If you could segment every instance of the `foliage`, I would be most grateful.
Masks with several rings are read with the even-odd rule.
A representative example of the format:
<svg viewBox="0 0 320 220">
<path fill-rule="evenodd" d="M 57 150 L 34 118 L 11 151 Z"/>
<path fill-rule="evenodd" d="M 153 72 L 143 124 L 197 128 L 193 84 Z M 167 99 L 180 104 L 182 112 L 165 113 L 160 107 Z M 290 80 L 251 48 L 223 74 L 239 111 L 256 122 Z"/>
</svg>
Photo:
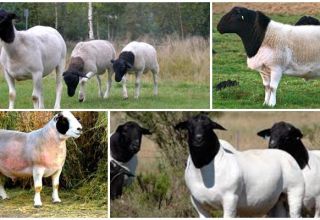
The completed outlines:
<svg viewBox="0 0 320 220">
<path fill-rule="evenodd" d="M 167 35 L 176 34 L 181 37 L 197 35 L 204 37 L 209 37 L 210 8 L 209 3 L 109 3 L 95 2 L 93 5 L 93 19 L 96 38 L 106 39 L 110 40 L 115 39 L 122 39 L 133 40 L 138 38 L 143 35 L 150 35 L 151 37 L 159 39 Z M 59 31 L 66 40 L 83 40 L 88 38 L 87 9 L 87 3 L 57 2 L 59 3 L 8 3 L 0 3 L 0 7 L 18 14 L 21 18 L 17 23 L 17 29 L 25 29 L 25 19 L 23 15 L 24 9 L 29 9 L 29 23 L 28 27 L 39 25 L 56 26 Z M 57 17 L 54 15 L 57 10 Z M 55 23 L 57 18 L 58 24 Z"/>
</svg>

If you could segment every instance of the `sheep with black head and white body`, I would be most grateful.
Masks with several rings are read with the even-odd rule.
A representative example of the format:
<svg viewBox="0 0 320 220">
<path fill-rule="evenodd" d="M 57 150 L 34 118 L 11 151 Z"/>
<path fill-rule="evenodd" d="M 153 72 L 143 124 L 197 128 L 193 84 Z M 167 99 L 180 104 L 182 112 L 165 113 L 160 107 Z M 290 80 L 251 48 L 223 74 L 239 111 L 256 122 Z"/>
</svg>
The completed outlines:
<svg viewBox="0 0 320 220">
<path fill-rule="evenodd" d="M 12 21 L 17 18 L 16 14 L 0 9 L 0 36 L 2 48 L 1 50 L 0 61 L 3 67 L 4 75 L 9 88 L 9 109 L 14 108 L 15 99 L 16 97 L 15 80 L 20 81 L 29 79 L 33 79 L 33 86 L 32 99 L 34 108 L 44 108 L 43 92 L 42 83 L 42 78 L 48 75 L 54 70 L 56 71 L 56 98 L 54 108 L 60 109 L 60 105 L 62 92 L 62 74 L 64 70 L 66 53 L 66 45 L 64 40 L 57 30 L 50 27 L 42 26 L 36 26 L 24 31 L 17 31 Z"/>
<path fill-rule="evenodd" d="M 15 181 L 16 178 L 27 177 L 33 177 L 35 191 L 34 202 L 34 207 L 41 207 L 42 205 L 40 194 L 42 187 L 42 178 L 51 176 L 53 189 L 52 200 L 55 204 L 61 202 L 61 201 L 58 195 L 59 179 L 66 157 L 66 140 L 69 138 L 78 138 L 82 132 L 82 127 L 81 125 L 71 112 L 64 111 L 54 116 L 43 128 L 27 133 L 18 131 L 0 130 L 0 196 L 4 199 L 8 198 L 8 197 L 4 189 L 4 177 L 8 177 Z"/>
<path fill-rule="evenodd" d="M 291 124 L 286 122 L 279 122 L 274 124 L 271 128 L 262 130 L 263 131 L 257 132 L 259 136 L 264 138 L 269 139 L 269 149 L 280 149 L 287 152 L 295 159 L 302 171 L 305 182 L 305 195 L 303 201 L 304 207 L 308 214 L 318 218 L 320 217 L 320 185 L 318 184 L 320 181 L 320 150 L 307 150 L 302 141 L 301 140 L 303 136 L 302 132 Z"/>
<path fill-rule="evenodd" d="M 188 130 L 188 144 L 190 153 L 185 171 L 185 178 L 186 184 L 190 191 L 192 204 L 196 209 L 200 217 L 210 217 L 213 210 L 222 208 L 224 217 L 248 216 L 261 216 L 267 214 L 278 202 L 280 195 L 287 194 L 291 217 L 299 217 L 301 212 L 302 200 L 304 193 L 304 183 L 301 170 L 298 165 L 290 155 L 282 151 L 273 149 L 237 151 L 227 142 L 218 138 L 213 129 L 225 130 L 222 126 L 212 120 L 204 114 L 200 114 L 176 125 L 175 129 L 184 129 Z"/>
<path fill-rule="evenodd" d="M 247 56 L 247 64 L 250 69 L 256 70 L 260 73 L 265 91 L 264 105 L 272 107 L 276 105 L 276 92 L 282 76 L 284 74 L 291 76 L 295 76 L 303 78 L 307 80 L 320 77 L 320 46 L 318 42 L 320 41 L 320 27 L 315 25 L 306 25 L 296 26 L 280 23 L 272 20 L 262 12 L 256 11 L 241 7 L 234 7 L 231 11 L 224 15 L 219 22 L 217 28 L 221 34 L 230 33 L 235 33 L 240 37 L 244 46 Z"/>
<path fill-rule="evenodd" d="M 117 60 L 111 60 L 115 74 L 115 81 L 118 82 L 122 81 L 124 88 L 126 88 L 126 78 L 125 75 L 128 73 L 134 72 L 136 77 L 135 86 L 135 93 L 134 98 L 138 98 L 140 94 L 141 84 L 141 78 L 144 73 L 151 71 L 153 75 L 154 89 L 154 95 L 158 95 L 158 83 L 159 65 L 157 59 L 157 53 L 154 47 L 149 44 L 142 42 L 138 42 L 135 41 L 131 42 L 123 48 Z M 123 90 L 124 94 L 124 98 L 128 98 L 127 89 Z"/>
<path fill-rule="evenodd" d="M 110 42 L 103 40 L 92 40 L 90 41 L 77 43 L 71 54 L 71 58 L 68 69 L 63 73 L 64 80 L 67 86 L 68 90 L 68 94 L 70 97 L 74 96 L 78 84 L 80 84 L 79 96 L 78 98 L 81 103 L 85 100 L 85 85 L 90 78 L 96 76 L 98 84 L 98 95 L 102 98 L 107 98 L 109 97 L 112 81 L 112 76 L 114 72 L 112 66 L 111 60 L 115 58 L 115 50 L 113 46 Z M 108 77 L 107 86 L 106 90 L 104 94 L 102 93 L 100 76 L 104 74 L 108 70 Z"/>
</svg>

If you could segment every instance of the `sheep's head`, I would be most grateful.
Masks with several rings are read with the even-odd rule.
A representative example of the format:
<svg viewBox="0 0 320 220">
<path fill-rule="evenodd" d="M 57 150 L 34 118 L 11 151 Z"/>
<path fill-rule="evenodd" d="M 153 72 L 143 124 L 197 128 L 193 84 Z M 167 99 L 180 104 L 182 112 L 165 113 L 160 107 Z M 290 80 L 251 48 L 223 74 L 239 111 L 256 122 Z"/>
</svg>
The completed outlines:
<svg viewBox="0 0 320 220">
<path fill-rule="evenodd" d="M 14 41 L 15 35 L 14 37 L 14 32 L 12 24 L 12 20 L 15 19 L 19 18 L 18 17 L 15 13 L 8 12 L 2 9 L 0 9 L 0 38 L 7 43 L 11 43 Z"/>
<path fill-rule="evenodd" d="M 271 128 L 263 130 L 257 133 L 257 135 L 266 139 L 269 139 L 269 148 L 281 149 L 287 151 L 290 147 L 292 143 L 292 142 L 296 142 L 296 141 L 301 139 L 303 136 L 300 130 L 289 123 L 285 122 L 279 122 L 274 124 Z"/>
<path fill-rule="evenodd" d="M 111 145 L 111 150 L 116 158 L 115 159 L 122 162 L 126 162 L 130 160 L 134 154 L 138 153 L 140 150 L 141 145 L 142 135 L 147 135 L 152 133 L 147 129 L 142 127 L 138 124 L 135 122 L 130 121 L 118 126 L 114 135 L 118 136 L 117 137 L 118 143 L 117 147 L 112 144 Z"/>
<path fill-rule="evenodd" d="M 304 136 L 299 129 L 288 123 L 284 122 L 279 122 L 274 124 L 271 128 L 263 130 L 257 133 L 257 135 L 266 139 L 269 139 L 269 148 L 278 149 L 284 150 L 293 156 L 299 165 L 302 170 L 308 163 L 309 159 L 309 155 L 307 150 L 300 139 Z"/>
<path fill-rule="evenodd" d="M 187 120 L 188 121 L 181 122 L 175 126 L 175 129 L 184 129 L 188 130 L 188 138 L 189 146 L 195 147 L 199 147 L 203 146 L 204 143 L 210 141 L 209 139 L 212 138 L 213 129 L 215 129 L 226 130 L 226 129 L 217 123 L 211 120 L 207 115 L 203 114 L 199 114 L 199 115 L 193 117 Z"/>
<path fill-rule="evenodd" d="M 297 26 L 302 25 L 320 25 L 320 21 L 318 19 L 311 16 L 304 16 L 300 18 L 295 25 Z"/>
<path fill-rule="evenodd" d="M 68 96 L 70 97 L 74 96 L 75 92 L 80 80 L 80 77 L 83 77 L 88 78 L 85 74 L 79 71 L 75 70 L 68 70 L 63 73 L 63 78 L 67 86 L 67 88 Z"/>
<path fill-rule="evenodd" d="M 217 136 L 213 131 L 213 129 L 227 130 L 217 123 L 212 121 L 207 115 L 203 114 L 198 115 L 193 117 L 187 120 L 188 121 L 181 122 L 175 126 L 176 130 L 184 129 L 188 130 L 188 141 L 189 149 L 192 161 L 196 168 L 200 168 L 210 163 L 218 152 L 220 148 L 220 144 Z"/>
<path fill-rule="evenodd" d="M 65 137 L 71 137 L 76 138 L 80 137 L 80 136 L 82 132 L 82 126 L 78 120 L 71 112 L 67 111 L 64 111 L 54 116 L 54 120 L 56 123 L 56 128 L 59 133 Z"/>
<path fill-rule="evenodd" d="M 128 69 L 132 68 L 132 65 L 126 61 L 122 59 L 119 59 L 115 60 L 111 60 L 112 65 L 113 63 L 113 67 L 115 74 L 115 80 L 116 82 L 120 82 L 125 74 L 127 73 Z"/>
</svg>

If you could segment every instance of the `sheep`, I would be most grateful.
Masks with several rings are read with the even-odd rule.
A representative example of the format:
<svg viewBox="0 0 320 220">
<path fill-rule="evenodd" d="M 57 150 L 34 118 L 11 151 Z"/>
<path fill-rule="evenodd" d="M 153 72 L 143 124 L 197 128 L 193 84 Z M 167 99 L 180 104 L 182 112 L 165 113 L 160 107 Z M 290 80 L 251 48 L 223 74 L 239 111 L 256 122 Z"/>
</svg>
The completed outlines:
<svg viewBox="0 0 320 220">
<path fill-rule="evenodd" d="M 199 114 L 186 121 L 180 122 L 175 127 L 176 130 L 184 129 L 188 130 L 188 135 L 189 155 L 185 172 L 185 180 L 191 194 L 191 200 L 200 217 L 210 217 L 211 210 L 223 208 L 223 217 L 250 216 L 260 216 L 265 214 L 275 206 L 279 198 L 283 193 L 287 194 L 291 217 L 299 217 L 301 212 L 302 200 L 304 193 L 304 182 L 302 178 L 302 173 L 298 165 L 290 155 L 285 152 L 275 149 L 253 150 L 249 150 L 242 152 L 237 151 L 227 142 L 218 138 L 213 129 L 225 130 L 225 128 L 212 120 L 207 116 L 203 114 Z"/>
<path fill-rule="evenodd" d="M 15 80 L 20 81 L 22 80 L 33 79 L 33 86 L 32 99 L 34 108 L 44 108 L 43 92 L 42 87 L 42 78 L 48 75 L 55 69 L 56 71 L 56 98 L 54 108 L 60 109 L 60 105 L 62 90 L 62 73 L 64 69 L 66 53 L 66 45 L 64 40 L 57 30 L 50 27 L 40 26 L 36 26 L 24 31 L 17 31 L 13 24 L 13 20 L 17 18 L 16 14 L 0 9 L 0 37 L 2 47 L 0 57 L 0 61 L 3 67 L 3 72 L 9 88 L 9 109 L 13 109 L 16 97 Z"/>
<path fill-rule="evenodd" d="M 303 202 L 304 208 L 306 209 L 307 213 L 317 218 L 320 218 L 320 156 L 320 151 L 316 150 L 308 151 L 305 147 L 301 140 L 303 135 L 299 129 L 295 127 L 291 124 L 286 122 L 279 122 L 274 124 L 271 128 L 262 130 L 256 134 L 264 138 L 269 139 L 269 148 L 274 149 L 280 149 L 285 151 L 292 155 L 297 162 L 302 171 L 305 182 L 305 194 Z"/>
<path fill-rule="evenodd" d="M 85 94 L 84 87 L 88 79 L 96 75 L 98 84 L 99 92 L 99 96 L 105 98 L 109 97 L 112 80 L 113 70 L 111 60 L 115 58 L 115 50 L 113 46 L 110 42 L 103 40 L 92 40 L 90 41 L 77 43 L 71 54 L 71 59 L 67 70 L 63 73 L 63 77 L 68 89 L 68 96 L 73 97 L 80 80 L 79 102 L 83 102 L 85 99 Z M 100 75 L 104 74 L 107 69 L 108 71 L 108 77 L 107 88 L 104 96 L 101 89 L 101 82 Z"/>
<path fill-rule="evenodd" d="M 311 16 L 304 16 L 300 18 L 295 25 L 297 26 L 302 25 L 320 25 L 320 21 L 318 19 Z"/>
<path fill-rule="evenodd" d="M 118 126 L 115 132 L 111 135 L 110 140 L 110 150 L 111 154 L 110 161 L 116 161 L 116 163 L 120 165 L 134 176 L 136 171 L 137 165 L 138 163 L 137 154 L 140 150 L 142 135 L 148 135 L 152 133 L 149 130 L 140 126 L 140 125 L 132 121 L 130 121 Z M 129 177 L 124 182 L 125 187 L 133 182 L 133 177 Z"/>
<path fill-rule="evenodd" d="M 124 167 L 116 162 L 117 161 L 112 160 L 111 162 L 110 160 L 110 196 L 111 200 L 121 197 L 122 194 L 122 190 L 126 179 L 127 179 L 130 177 L 134 177 L 134 175 Z"/>
<path fill-rule="evenodd" d="M 59 179 L 66 157 L 66 140 L 71 137 L 78 138 L 82 132 L 82 127 L 81 125 L 71 112 L 65 111 L 57 114 L 42 128 L 28 133 L 16 131 L 0 130 L 0 195 L 3 200 L 8 198 L 4 188 L 4 176 L 8 177 L 14 180 L 21 177 L 33 177 L 35 191 L 34 202 L 34 207 L 38 208 L 42 206 L 40 195 L 42 188 L 42 178 L 51 176 L 53 189 L 52 198 L 53 203 L 60 203 L 61 201 L 58 194 Z"/>
<path fill-rule="evenodd" d="M 293 26 L 280 23 L 272 20 L 260 11 L 255 11 L 245 8 L 235 6 L 232 10 L 223 16 L 218 24 L 217 29 L 221 34 L 228 33 L 235 33 L 241 38 L 247 55 L 247 64 L 250 69 L 257 70 L 261 75 L 265 91 L 264 104 L 272 107 L 276 105 L 276 93 L 282 74 L 301 77 L 307 80 L 310 79 L 320 77 L 320 67 L 319 63 L 320 53 L 320 46 L 318 42 L 320 41 L 320 27 L 312 25 Z"/>
<path fill-rule="evenodd" d="M 117 60 L 111 60 L 115 74 L 115 81 L 118 82 L 122 81 L 124 87 L 126 88 L 126 80 L 125 75 L 126 73 L 135 72 L 136 79 L 135 86 L 135 93 L 134 98 L 137 100 L 140 94 L 141 80 L 142 74 L 148 72 L 150 69 L 153 74 L 154 88 L 154 96 L 158 95 L 158 83 L 159 65 L 157 59 L 157 53 L 154 47 L 149 44 L 142 42 L 138 42 L 135 41 L 131 42 L 123 48 Z M 127 92 L 125 88 L 124 93 L 124 98 L 128 98 Z"/>
</svg>

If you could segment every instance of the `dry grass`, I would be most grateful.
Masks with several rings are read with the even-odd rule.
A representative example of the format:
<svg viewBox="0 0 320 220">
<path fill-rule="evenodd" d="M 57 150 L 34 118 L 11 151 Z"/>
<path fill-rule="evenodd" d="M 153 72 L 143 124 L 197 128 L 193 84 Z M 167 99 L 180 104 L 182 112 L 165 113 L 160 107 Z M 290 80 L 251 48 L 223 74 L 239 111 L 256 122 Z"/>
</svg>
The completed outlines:
<svg viewBox="0 0 320 220">
<path fill-rule="evenodd" d="M 214 14 L 223 13 L 229 12 L 231 8 L 237 6 L 246 7 L 251 9 L 263 11 L 263 12 L 273 14 L 277 14 L 282 13 L 280 14 L 292 15 L 303 14 L 315 15 L 319 14 L 320 3 L 311 2 L 281 3 L 276 2 L 268 3 L 256 3 L 240 2 L 234 3 L 236 2 L 232 3 L 214 3 L 213 6 L 213 12 Z"/>
</svg>

